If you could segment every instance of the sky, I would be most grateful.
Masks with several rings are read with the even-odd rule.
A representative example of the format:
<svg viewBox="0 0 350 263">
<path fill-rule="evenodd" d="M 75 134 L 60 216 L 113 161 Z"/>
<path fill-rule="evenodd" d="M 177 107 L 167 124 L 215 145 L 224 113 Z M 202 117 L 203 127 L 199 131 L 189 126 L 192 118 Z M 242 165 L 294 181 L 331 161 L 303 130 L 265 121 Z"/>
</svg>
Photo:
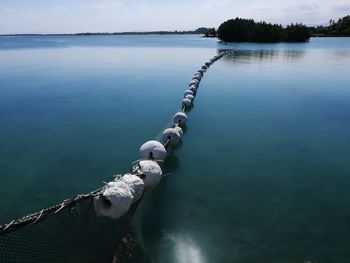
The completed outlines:
<svg viewBox="0 0 350 263">
<path fill-rule="evenodd" d="M 258 21 L 262 20 L 284 25 L 294 22 L 301 22 L 308 25 L 327 24 L 330 19 L 335 19 L 350 14 L 350 0 L 320 0 L 316 1 L 300 0 L 247 0 L 243 1 L 233 0 L 178 0 L 174 1 L 162 0 L 0 0 L 0 34 L 29 33 L 66 33 L 89 32 L 113 32 L 136 31 L 173 30 L 192 30 L 202 26 L 217 28 L 220 24 L 228 19 L 237 17 L 252 18 Z"/>
</svg>

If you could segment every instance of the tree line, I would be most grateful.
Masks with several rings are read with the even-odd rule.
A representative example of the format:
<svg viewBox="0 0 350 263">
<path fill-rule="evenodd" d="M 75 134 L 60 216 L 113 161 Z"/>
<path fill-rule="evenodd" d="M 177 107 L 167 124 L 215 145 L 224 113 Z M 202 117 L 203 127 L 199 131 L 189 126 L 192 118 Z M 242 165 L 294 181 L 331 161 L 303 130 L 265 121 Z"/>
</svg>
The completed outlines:
<svg viewBox="0 0 350 263">
<path fill-rule="evenodd" d="M 228 20 L 220 25 L 217 31 L 217 35 L 220 40 L 227 42 L 258 42 L 262 43 L 271 42 L 304 42 L 308 41 L 310 37 L 310 33 L 308 27 L 302 24 L 297 23 L 295 24 L 291 24 L 286 27 L 282 27 L 282 25 L 263 22 L 256 22 L 252 19 L 235 18 Z"/>
<path fill-rule="evenodd" d="M 310 27 L 309 29 L 311 34 L 315 36 L 350 36 L 350 17 L 349 15 L 338 19 L 337 21 L 331 19 L 329 22 L 329 26 L 324 26 Z"/>
</svg>

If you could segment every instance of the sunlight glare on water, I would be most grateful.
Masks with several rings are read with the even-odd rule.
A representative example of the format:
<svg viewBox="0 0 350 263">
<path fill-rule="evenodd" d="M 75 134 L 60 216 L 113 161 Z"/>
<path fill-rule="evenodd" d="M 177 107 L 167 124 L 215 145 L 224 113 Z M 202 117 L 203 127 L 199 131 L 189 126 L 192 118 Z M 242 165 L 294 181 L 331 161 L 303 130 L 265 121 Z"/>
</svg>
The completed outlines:
<svg viewBox="0 0 350 263">
<path fill-rule="evenodd" d="M 174 252 L 176 260 L 176 262 L 181 263 L 204 263 L 205 261 L 203 256 L 202 255 L 201 249 L 189 235 L 183 234 L 175 234 L 171 235 L 170 236 L 170 233 L 168 238 L 173 242 L 174 242 Z"/>
</svg>

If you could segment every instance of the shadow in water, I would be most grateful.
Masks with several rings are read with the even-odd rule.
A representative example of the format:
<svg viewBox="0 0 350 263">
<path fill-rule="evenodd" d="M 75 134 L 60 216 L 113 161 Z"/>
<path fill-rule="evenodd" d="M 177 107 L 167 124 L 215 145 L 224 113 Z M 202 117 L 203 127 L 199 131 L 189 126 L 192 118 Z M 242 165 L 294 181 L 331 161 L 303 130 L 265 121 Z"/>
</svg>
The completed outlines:
<svg viewBox="0 0 350 263">
<path fill-rule="evenodd" d="M 340 49 L 338 50 L 334 50 L 332 53 L 332 54 L 336 59 L 343 60 L 348 60 L 350 57 L 350 51 L 348 50 L 344 50 Z"/>
<path fill-rule="evenodd" d="M 166 160 L 166 162 L 162 166 L 163 174 L 166 174 L 171 173 L 177 170 L 180 164 L 180 161 L 178 157 L 174 155 L 170 155 Z"/>
<path fill-rule="evenodd" d="M 181 127 L 185 135 L 185 133 L 186 133 L 188 128 L 187 127 L 186 125 Z"/>
</svg>

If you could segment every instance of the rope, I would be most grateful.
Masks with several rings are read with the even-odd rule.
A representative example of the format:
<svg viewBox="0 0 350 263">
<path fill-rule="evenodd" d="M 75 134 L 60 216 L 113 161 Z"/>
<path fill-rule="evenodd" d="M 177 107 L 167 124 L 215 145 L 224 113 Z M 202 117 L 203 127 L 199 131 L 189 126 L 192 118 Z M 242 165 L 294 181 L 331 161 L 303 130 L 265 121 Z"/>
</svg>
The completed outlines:
<svg viewBox="0 0 350 263">
<path fill-rule="evenodd" d="M 71 207 L 75 206 L 78 202 L 91 198 L 95 196 L 100 192 L 102 188 L 94 191 L 87 194 L 75 196 L 75 197 L 65 200 L 61 203 L 45 209 L 42 209 L 41 211 L 34 213 L 28 215 L 19 219 L 11 221 L 9 224 L 0 225 L 0 235 L 13 231 L 23 226 L 36 224 L 53 215 L 57 213 L 64 208 Z"/>
<path fill-rule="evenodd" d="M 163 146 L 164 144 L 164 146 L 166 150 L 169 146 L 170 142 L 170 138 L 169 138 L 164 142 Z"/>
</svg>

